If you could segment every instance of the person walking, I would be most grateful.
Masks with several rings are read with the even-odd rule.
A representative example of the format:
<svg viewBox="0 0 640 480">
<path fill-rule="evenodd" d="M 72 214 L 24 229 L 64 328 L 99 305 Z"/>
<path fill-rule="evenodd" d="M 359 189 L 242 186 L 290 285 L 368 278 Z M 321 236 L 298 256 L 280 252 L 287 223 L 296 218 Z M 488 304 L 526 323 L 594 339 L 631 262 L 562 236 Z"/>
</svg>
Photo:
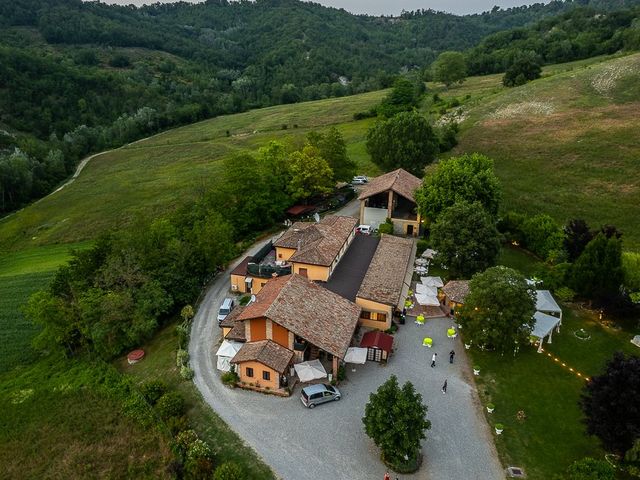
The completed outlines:
<svg viewBox="0 0 640 480">
<path fill-rule="evenodd" d="M 453 364 L 454 357 L 455 355 L 455 351 L 453 350 L 451 350 L 449 356 L 450 365 L 451 364 Z"/>
<path fill-rule="evenodd" d="M 442 387 L 442 393 L 445 394 L 446 394 L 447 387 L 448 381 L 446 378 L 445 381 Z"/>
<path fill-rule="evenodd" d="M 383 480 L 391 480 L 391 478 L 388 472 L 387 471 L 384 475 Z"/>
<path fill-rule="evenodd" d="M 432 354 L 431 365 L 432 368 L 435 367 L 436 363 L 437 353 Z"/>
</svg>

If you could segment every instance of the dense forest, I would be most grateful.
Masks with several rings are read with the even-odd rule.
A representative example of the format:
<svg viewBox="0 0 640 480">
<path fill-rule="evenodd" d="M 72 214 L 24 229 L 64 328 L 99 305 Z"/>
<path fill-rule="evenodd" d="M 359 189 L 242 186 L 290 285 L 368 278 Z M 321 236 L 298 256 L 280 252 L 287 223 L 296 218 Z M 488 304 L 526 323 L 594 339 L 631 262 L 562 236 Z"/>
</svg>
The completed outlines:
<svg viewBox="0 0 640 480">
<path fill-rule="evenodd" d="M 614 51 L 638 40 L 638 12 L 616 10 L 640 4 L 640 0 L 594 0 L 562 1 L 461 16 L 429 10 L 405 13 L 399 17 L 370 17 L 296 0 L 269 0 L 229 2 L 225 0 L 210 0 L 200 4 L 157 4 L 139 8 L 73 0 L 18 0 L 0 3 L 0 213 L 9 212 L 45 194 L 72 172 L 80 158 L 88 153 L 120 145 L 175 125 L 263 106 L 346 95 L 390 86 L 397 75 L 426 68 L 442 50 L 472 50 L 470 70 L 475 74 L 503 70 L 515 48 L 537 51 L 549 63 Z"/>
</svg>

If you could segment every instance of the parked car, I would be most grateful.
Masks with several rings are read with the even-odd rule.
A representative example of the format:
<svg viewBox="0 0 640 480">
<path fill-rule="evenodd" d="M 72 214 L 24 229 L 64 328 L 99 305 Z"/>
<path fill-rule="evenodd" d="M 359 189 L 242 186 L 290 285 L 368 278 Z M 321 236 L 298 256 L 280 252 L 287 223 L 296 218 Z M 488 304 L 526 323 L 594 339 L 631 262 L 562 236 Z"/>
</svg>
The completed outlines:
<svg viewBox="0 0 640 480">
<path fill-rule="evenodd" d="M 233 298 L 225 298 L 222 303 L 220 308 L 218 312 L 217 319 L 219 325 L 230 313 L 233 309 L 235 305 Z"/>
<path fill-rule="evenodd" d="M 354 176 L 352 180 L 352 185 L 363 185 L 367 183 L 368 182 L 368 178 L 365 176 Z"/>
<path fill-rule="evenodd" d="M 372 233 L 372 229 L 370 225 L 358 225 L 360 226 L 356 227 L 356 233 L 364 235 L 369 235 Z"/>
<path fill-rule="evenodd" d="M 317 405 L 331 401 L 339 401 L 341 398 L 341 394 L 337 388 L 328 384 L 313 384 L 302 389 L 301 397 L 301 401 L 306 408 L 313 408 Z"/>
</svg>

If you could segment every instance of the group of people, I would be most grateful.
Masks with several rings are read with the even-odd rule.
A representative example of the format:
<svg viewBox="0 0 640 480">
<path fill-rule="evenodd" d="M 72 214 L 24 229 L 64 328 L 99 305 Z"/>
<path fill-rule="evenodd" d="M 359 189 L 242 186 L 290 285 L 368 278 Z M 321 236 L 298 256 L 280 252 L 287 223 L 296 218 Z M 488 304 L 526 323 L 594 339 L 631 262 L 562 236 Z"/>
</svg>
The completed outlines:
<svg viewBox="0 0 640 480">
<path fill-rule="evenodd" d="M 433 353 L 431 360 L 431 367 L 433 368 L 436 366 L 437 354 L 438 353 Z M 449 354 L 449 363 L 453 365 L 455 355 L 455 351 L 451 350 Z M 446 394 L 448 382 L 446 378 L 442 387 L 442 394 Z"/>
</svg>

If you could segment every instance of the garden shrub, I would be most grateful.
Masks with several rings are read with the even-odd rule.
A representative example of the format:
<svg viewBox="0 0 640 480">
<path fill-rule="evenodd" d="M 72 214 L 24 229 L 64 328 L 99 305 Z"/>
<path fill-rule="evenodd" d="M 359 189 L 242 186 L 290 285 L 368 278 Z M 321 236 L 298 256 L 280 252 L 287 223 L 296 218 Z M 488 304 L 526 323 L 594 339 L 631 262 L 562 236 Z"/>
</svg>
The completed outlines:
<svg viewBox="0 0 640 480">
<path fill-rule="evenodd" d="M 158 380 L 150 380 L 141 385 L 140 390 L 141 393 L 147 402 L 151 405 L 155 405 L 160 398 L 167 390 L 167 386 L 164 381 Z"/>
<path fill-rule="evenodd" d="M 419 258 L 424 252 L 428 247 L 429 243 L 428 241 L 424 239 L 420 239 L 419 241 L 418 239 L 417 246 L 416 254 Z"/>
<path fill-rule="evenodd" d="M 568 467 L 567 474 L 568 480 L 614 480 L 616 476 L 615 469 L 606 461 L 587 457 L 583 459 L 576 461 Z"/>
<path fill-rule="evenodd" d="M 158 401 L 155 407 L 160 417 L 165 420 L 171 417 L 180 417 L 185 413 L 186 409 L 185 403 L 183 397 L 177 392 L 167 392 Z"/>
<path fill-rule="evenodd" d="M 575 296 L 575 292 L 571 289 L 568 287 L 562 287 L 554 291 L 556 296 L 560 301 L 564 302 L 568 302 L 572 301 Z"/>
<path fill-rule="evenodd" d="M 166 426 L 172 435 L 176 435 L 188 429 L 189 428 L 189 424 L 188 420 L 185 415 L 180 417 L 170 417 L 164 421 Z"/>
<path fill-rule="evenodd" d="M 183 365 L 180 369 L 180 374 L 182 378 L 186 380 L 190 380 L 193 379 L 194 375 L 194 371 L 188 366 L 187 365 Z"/>
<path fill-rule="evenodd" d="M 185 346 L 186 346 L 189 336 L 189 329 L 188 325 L 181 324 L 176 326 L 176 333 L 178 341 L 178 346 L 181 348 Z"/>
<path fill-rule="evenodd" d="M 229 371 L 221 375 L 221 379 L 223 383 L 224 384 L 228 386 L 233 386 L 238 382 L 239 378 L 237 374 L 233 371 Z"/>
<path fill-rule="evenodd" d="M 524 235 L 524 242 L 527 248 L 542 259 L 547 260 L 553 251 L 563 250 L 564 237 L 564 233 L 562 229 L 549 215 L 543 214 L 539 214 L 527 219 L 522 226 L 522 231 Z"/>
<path fill-rule="evenodd" d="M 394 225 L 391 219 L 387 218 L 383 224 L 380 224 L 379 229 L 379 233 L 382 234 L 393 234 L 394 230 Z"/>
<path fill-rule="evenodd" d="M 187 351 L 179 348 L 176 354 L 176 365 L 179 367 L 185 366 L 189 359 L 189 355 Z"/>
<path fill-rule="evenodd" d="M 245 477 L 243 471 L 240 466 L 235 463 L 231 462 L 226 462 L 216 468 L 214 475 L 214 480 L 243 480 Z"/>
<path fill-rule="evenodd" d="M 199 439 L 195 439 L 189 446 L 186 455 L 186 460 L 184 465 L 185 471 L 185 479 L 199 479 L 210 478 L 214 468 L 213 457 L 213 452 L 209 444 Z"/>
<path fill-rule="evenodd" d="M 337 377 L 338 381 L 342 381 L 346 379 L 346 369 L 344 365 L 340 365 L 338 369 L 338 372 Z"/>
</svg>

